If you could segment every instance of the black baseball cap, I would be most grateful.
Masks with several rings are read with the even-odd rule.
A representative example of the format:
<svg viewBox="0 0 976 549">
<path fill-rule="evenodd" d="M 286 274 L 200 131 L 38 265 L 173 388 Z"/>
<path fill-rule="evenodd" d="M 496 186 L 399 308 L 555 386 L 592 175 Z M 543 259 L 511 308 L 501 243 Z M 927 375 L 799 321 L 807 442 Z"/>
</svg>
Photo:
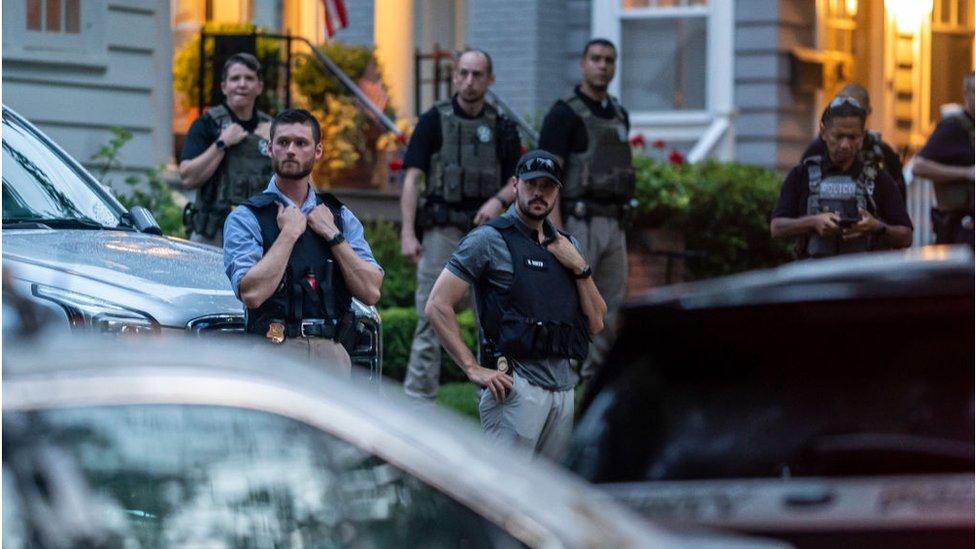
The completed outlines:
<svg viewBox="0 0 976 549">
<path fill-rule="evenodd" d="M 558 159 L 555 155 L 541 149 L 537 149 L 525 153 L 519 160 L 516 167 L 515 174 L 517 178 L 524 181 L 533 179 L 539 177 L 544 177 L 548 178 L 561 187 L 561 170 Z"/>
</svg>

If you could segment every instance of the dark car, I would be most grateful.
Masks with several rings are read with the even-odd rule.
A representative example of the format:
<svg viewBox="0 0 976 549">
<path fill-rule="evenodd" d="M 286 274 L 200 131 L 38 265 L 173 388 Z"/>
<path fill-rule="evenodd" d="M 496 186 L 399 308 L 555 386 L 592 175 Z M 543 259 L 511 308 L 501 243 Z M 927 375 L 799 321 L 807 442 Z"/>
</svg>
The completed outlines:
<svg viewBox="0 0 976 549">
<path fill-rule="evenodd" d="M 667 288 L 631 301 L 622 313 L 620 339 L 586 393 L 568 464 L 571 469 L 657 520 L 677 525 L 697 524 L 779 537 L 803 547 L 872 546 L 971 546 L 974 532 L 974 263 L 969 249 L 926 248 L 793 264 L 776 269 Z"/>
</svg>

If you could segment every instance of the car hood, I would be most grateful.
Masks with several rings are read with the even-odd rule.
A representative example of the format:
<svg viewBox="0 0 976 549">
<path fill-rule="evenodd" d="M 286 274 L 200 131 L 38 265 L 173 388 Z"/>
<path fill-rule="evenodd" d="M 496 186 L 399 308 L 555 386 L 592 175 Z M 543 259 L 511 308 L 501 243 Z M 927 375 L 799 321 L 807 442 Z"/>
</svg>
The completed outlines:
<svg viewBox="0 0 976 549">
<path fill-rule="evenodd" d="M 62 230 L 29 229 L 25 230 L 4 230 L 3 235 L 3 256 L 5 266 L 12 269 L 14 277 L 69 290 L 142 310 L 152 315 L 160 324 L 181 327 L 189 320 L 205 314 L 241 314 L 244 309 L 233 293 L 223 270 L 222 255 L 218 249 L 184 240 L 125 231 Z"/>
</svg>

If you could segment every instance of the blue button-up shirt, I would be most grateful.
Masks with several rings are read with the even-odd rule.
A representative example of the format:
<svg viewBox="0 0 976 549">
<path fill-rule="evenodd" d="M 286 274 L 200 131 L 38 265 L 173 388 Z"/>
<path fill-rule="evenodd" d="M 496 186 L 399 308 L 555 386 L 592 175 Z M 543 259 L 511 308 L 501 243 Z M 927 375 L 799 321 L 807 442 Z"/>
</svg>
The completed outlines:
<svg viewBox="0 0 976 549">
<path fill-rule="evenodd" d="M 242 278 L 263 256 L 262 238 L 259 223 L 253 212 L 248 207 L 236 207 L 230 214 L 225 222 L 223 233 L 223 246 L 225 271 L 238 298 L 240 298 L 239 285 Z M 346 240 L 360 258 L 382 269 L 374 257 L 370 247 L 364 236 L 363 225 L 345 205 L 341 207 L 342 233 Z M 302 214 L 307 215 L 318 204 L 315 193 L 310 184 L 306 198 L 300 209 Z M 293 202 L 278 189 L 274 176 L 265 191 L 275 193 L 285 204 L 295 206 Z"/>
</svg>

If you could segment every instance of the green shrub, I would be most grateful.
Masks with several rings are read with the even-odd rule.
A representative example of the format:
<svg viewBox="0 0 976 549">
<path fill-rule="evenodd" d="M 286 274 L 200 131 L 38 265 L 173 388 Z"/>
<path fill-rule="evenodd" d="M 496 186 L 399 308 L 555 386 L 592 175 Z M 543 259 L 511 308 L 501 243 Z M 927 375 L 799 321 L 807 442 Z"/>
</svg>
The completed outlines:
<svg viewBox="0 0 976 549">
<path fill-rule="evenodd" d="M 640 202 L 638 211 L 645 224 L 662 224 L 683 233 L 687 250 L 704 252 L 704 257 L 689 259 L 686 263 L 687 278 L 700 279 L 778 265 L 791 257 L 787 243 L 770 238 L 768 226 L 769 216 L 779 192 L 780 178 L 775 172 L 758 166 L 710 161 L 693 164 L 673 164 L 665 160 L 636 155 L 634 161 L 637 176 L 635 196 Z"/>
<path fill-rule="evenodd" d="M 376 307 L 383 309 L 394 307 L 414 307 L 414 296 L 416 285 L 416 266 L 400 253 L 399 225 L 389 221 L 381 220 L 366 220 L 364 224 L 365 236 L 371 247 L 375 258 L 383 268 L 385 273 L 380 300 Z"/>
<path fill-rule="evenodd" d="M 383 344 L 384 375 L 388 377 L 402 382 L 405 376 L 417 318 L 416 310 L 412 307 L 395 307 L 380 310 L 383 323 Z M 465 309 L 458 316 L 462 336 L 467 346 L 475 352 L 477 339 L 473 312 Z M 462 371 L 442 349 L 440 382 L 445 383 L 468 380 Z"/>
</svg>

